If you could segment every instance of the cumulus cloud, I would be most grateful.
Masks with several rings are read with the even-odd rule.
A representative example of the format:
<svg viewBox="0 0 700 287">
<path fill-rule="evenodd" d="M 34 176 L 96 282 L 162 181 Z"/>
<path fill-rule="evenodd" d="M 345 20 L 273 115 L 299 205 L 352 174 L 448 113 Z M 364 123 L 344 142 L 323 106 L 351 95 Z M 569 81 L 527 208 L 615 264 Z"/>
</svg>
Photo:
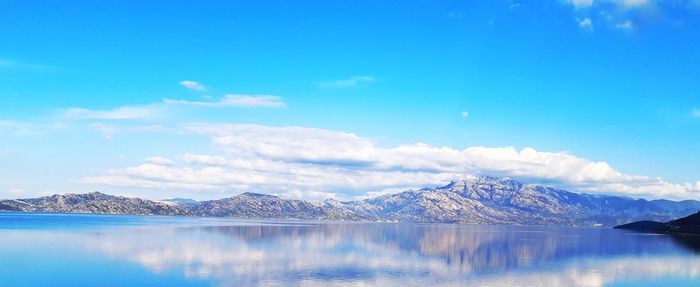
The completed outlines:
<svg viewBox="0 0 700 287">
<path fill-rule="evenodd" d="M 324 88 L 345 88 L 356 87 L 361 85 L 370 83 L 375 81 L 375 77 L 365 76 L 356 76 L 345 79 L 319 83 L 319 87 Z"/>
<path fill-rule="evenodd" d="M 697 192 L 700 193 L 700 181 L 698 181 L 694 184 L 690 183 L 686 183 L 685 186 L 686 190 L 693 192 Z"/>
<path fill-rule="evenodd" d="M 675 184 L 656 177 L 624 174 L 605 162 L 593 161 L 563 152 L 544 152 L 529 148 L 517 149 L 513 147 L 470 147 L 463 149 L 433 146 L 419 143 L 387 147 L 379 147 L 370 140 L 351 133 L 302 127 L 274 127 L 255 125 L 215 124 L 189 124 L 182 127 L 182 131 L 208 136 L 218 151 L 215 155 L 186 153 L 180 157 L 178 167 L 149 160 L 138 166 L 110 170 L 101 176 L 85 178 L 84 183 L 162 189 L 176 188 L 181 189 L 235 191 L 257 191 L 282 194 L 292 197 L 315 197 L 319 195 L 350 199 L 387 190 L 396 190 L 443 184 L 449 181 L 481 175 L 508 176 L 531 182 L 544 183 L 582 192 L 622 194 L 641 197 L 699 198 L 698 184 Z"/>
<path fill-rule="evenodd" d="M 164 99 L 164 103 L 174 105 L 186 105 L 206 107 L 254 107 L 277 108 L 287 106 L 280 96 L 266 95 L 226 95 L 219 100 L 214 102 L 208 101 L 192 101 L 182 100 Z"/>
<path fill-rule="evenodd" d="M 353 165 L 373 162 L 373 157 L 378 157 L 376 148 L 369 140 L 361 138 L 354 134 L 350 133 L 303 127 L 287 127 L 281 128 L 256 125 L 222 124 L 218 125 L 206 124 L 192 124 L 183 126 L 185 131 L 211 136 L 214 144 L 226 153 L 239 156 L 255 157 L 297 162 L 325 164 Z"/>
<path fill-rule="evenodd" d="M 178 83 L 180 84 L 180 85 L 188 89 L 196 91 L 206 91 L 207 89 L 205 86 L 195 81 L 185 80 Z"/>
</svg>

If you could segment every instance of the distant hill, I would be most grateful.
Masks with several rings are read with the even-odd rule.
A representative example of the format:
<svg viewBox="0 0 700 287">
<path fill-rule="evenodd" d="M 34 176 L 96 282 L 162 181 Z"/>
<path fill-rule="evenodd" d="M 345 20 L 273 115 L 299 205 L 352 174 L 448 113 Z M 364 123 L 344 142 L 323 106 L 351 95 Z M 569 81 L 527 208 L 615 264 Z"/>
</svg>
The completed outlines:
<svg viewBox="0 0 700 287">
<path fill-rule="evenodd" d="M 678 219 L 670 221 L 666 224 L 669 226 L 669 231 L 675 233 L 685 233 L 700 234 L 700 212 Z"/>
<path fill-rule="evenodd" d="M 97 192 L 83 194 L 75 194 L 55 195 L 37 198 L 9 200 L 4 200 L 0 201 L 0 210 L 9 211 L 36 212 L 56 212 L 79 213 L 114 214 L 132 214 L 155 215 L 193 215 L 190 210 L 182 208 L 165 203 L 135 198 L 131 198 L 109 195 Z"/>
<path fill-rule="evenodd" d="M 656 233 L 665 232 L 668 228 L 666 223 L 644 220 L 646 221 L 641 221 L 624 224 L 613 227 L 619 229 L 623 229 L 636 231 L 641 232 L 649 232 Z"/>
<path fill-rule="evenodd" d="M 681 234 L 700 234 L 700 212 L 697 212 L 688 216 L 666 222 L 642 221 L 615 226 L 615 228 L 646 232 L 668 233 Z"/>
<path fill-rule="evenodd" d="M 175 199 L 154 201 L 96 193 L 56 195 L 31 199 L 0 200 L 0 211 L 40 212 L 71 212 L 127 214 L 188 215 L 246 218 L 283 219 L 340 220 L 394 221 L 450 223 L 545 225 L 582 226 L 614 226 L 622 223 L 644 220 L 666 222 L 700 210 L 700 202 L 691 200 L 681 201 L 632 199 L 623 197 L 581 194 L 539 185 L 526 184 L 507 178 L 479 177 L 453 182 L 441 187 L 406 191 L 363 200 L 342 202 L 330 199 L 323 201 L 292 200 L 264 194 L 246 193 L 228 198 L 199 202 L 187 199 Z"/>
</svg>

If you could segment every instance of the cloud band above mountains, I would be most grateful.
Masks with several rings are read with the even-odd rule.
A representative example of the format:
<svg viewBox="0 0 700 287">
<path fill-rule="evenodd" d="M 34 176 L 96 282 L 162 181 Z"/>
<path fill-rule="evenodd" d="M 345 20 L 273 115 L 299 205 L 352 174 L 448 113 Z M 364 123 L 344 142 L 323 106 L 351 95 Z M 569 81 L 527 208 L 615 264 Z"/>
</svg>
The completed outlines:
<svg viewBox="0 0 700 287">
<path fill-rule="evenodd" d="M 185 153 L 177 159 L 149 158 L 141 165 L 110 170 L 103 175 L 84 178 L 81 182 L 90 184 L 158 189 L 212 190 L 231 191 L 253 191 L 286 195 L 293 197 L 312 198 L 337 197 L 341 199 L 358 198 L 390 191 L 442 184 L 452 180 L 481 175 L 508 176 L 531 182 L 544 183 L 581 192 L 631 195 L 636 197 L 685 199 L 700 197 L 700 183 L 673 184 L 660 178 L 625 174 L 615 169 L 605 162 L 593 161 L 562 152 L 542 152 L 528 147 L 521 149 L 510 147 L 470 147 L 461 150 L 449 147 L 439 147 L 418 143 L 387 147 L 378 146 L 368 139 L 347 132 L 301 127 L 276 127 L 240 124 L 213 124 L 201 123 L 180 125 L 180 131 L 209 137 L 217 151 L 214 155 Z"/>
</svg>

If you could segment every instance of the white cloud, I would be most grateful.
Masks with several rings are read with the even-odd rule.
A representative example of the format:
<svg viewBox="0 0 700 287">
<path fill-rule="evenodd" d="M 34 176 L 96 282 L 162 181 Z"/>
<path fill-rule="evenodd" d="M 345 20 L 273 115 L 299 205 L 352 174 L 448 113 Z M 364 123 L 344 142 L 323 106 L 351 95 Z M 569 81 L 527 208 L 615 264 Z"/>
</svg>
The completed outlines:
<svg viewBox="0 0 700 287">
<path fill-rule="evenodd" d="M 208 101 L 194 101 L 167 99 L 163 99 L 163 102 L 137 106 L 124 106 L 111 109 L 99 110 L 74 107 L 58 110 L 58 118 L 65 120 L 142 120 L 162 118 L 166 115 L 171 115 L 175 113 L 172 106 L 176 105 L 204 107 L 223 107 L 278 108 L 285 107 L 286 104 L 281 97 L 269 95 L 226 95 L 219 100 L 214 102 Z"/>
<path fill-rule="evenodd" d="M 462 111 L 461 114 L 461 116 L 465 118 L 469 117 L 469 115 L 470 115 L 468 111 Z"/>
<path fill-rule="evenodd" d="M 16 62 L 11 60 L 1 59 L 0 60 L 0 67 L 4 68 L 16 66 Z"/>
<path fill-rule="evenodd" d="M 44 65 L 35 64 L 16 61 L 15 60 L 5 59 L 0 58 L 0 69 L 4 69 L 25 70 L 33 70 L 35 71 L 51 69 L 52 67 Z"/>
<path fill-rule="evenodd" d="M 355 76 L 350 78 L 328 82 L 319 83 L 319 87 L 324 88 L 344 88 L 355 87 L 359 86 L 363 84 L 367 84 L 375 81 L 375 77 L 365 76 Z"/>
<path fill-rule="evenodd" d="M 256 125 L 247 125 L 225 124 L 220 125 L 202 124 L 190 124 L 183 128 L 188 131 L 212 136 L 214 144 L 230 154 L 253 157 L 273 158 L 281 160 L 320 163 L 357 164 L 370 162 L 377 156 L 376 150 L 370 141 L 361 138 L 354 134 L 320 129 L 301 127 L 287 127 L 281 128 Z"/>
<path fill-rule="evenodd" d="M 206 107 L 252 107 L 275 108 L 285 107 L 286 103 L 279 96 L 267 95 L 227 95 L 215 102 L 205 101 L 191 101 L 183 100 L 163 99 L 164 103 L 174 105 L 186 105 Z"/>
<path fill-rule="evenodd" d="M 196 91 L 206 91 L 207 89 L 205 86 L 195 81 L 194 81 L 185 80 L 178 83 L 188 89 Z"/>
<path fill-rule="evenodd" d="M 571 3 L 577 8 L 586 8 L 592 6 L 593 2 L 593 0 L 570 0 L 570 4 Z"/>
<path fill-rule="evenodd" d="M 146 159 L 146 163 L 151 164 L 165 166 L 170 166 L 174 164 L 174 163 L 172 160 L 162 157 L 157 156 L 153 156 Z"/>
<path fill-rule="evenodd" d="M 686 183 L 685 186 L 686 190 L 693 192 L 697 192 L 700 193 L 700 181 L 697 181 L 694 185 L 691 183 Z"/>
<path fill-rule="evenodd" d="M 25 194 L 25 190 L 24 189 L 16 188 L 12 188 L 8 190 L 8 194 L 12 196 L 22 196 L 20 195 Z"/>
<path fill-rule="evenodd" d="M 99 131 L 102 132 L 102 138 L 105 140 L 112 140 L 113 138 L 113 133 L 115 132 L 116 128 L 108 126 L 101 125 L 99 124 L 91 124 L 90 127 L 91 128 Z"/>
<path fill-rule="evenodd" d="M 91 124 L 90 127 L 91 128 L 102 132 L 102 137 L 106 140 L 111 140 L 116 133 L 127 133 L 156 132 L 160 132 L 166 131 L 170 130 L 160 125 L 138 126 L 125 126 L 127 127 L 119 126 L 115 126 L 99 124 Z"/>
<path fill-rule="evenodd" d="M 339 198 L 348 199 L 388 189 L 402 189 L 443 184 L 451 180 L 478 175 L 508 176 L 532 182 L 546 183 L 576 191 L 623 194 L 632 196 L 658 198 L 662 197 L 679 199 L 700 197 L 696 184 L 674 184 L 660 178 L 625 174 L 615 169 L 605 162 L 594 161 L 561 152 L 543 152 L 530 148 L 517 149 L 513 147 L 471 147 L 461 150 L 448 147 L 437 147 L 424 144 L 408 144 L 385 148 L 377 146 L 371 141 L 351 133 L 301 127 L 273 127 L 254 125 L 210 124 L 190 124 L 182 127 L 183 131 L 209 136 L 220 154 L 215 155 L 185 154 L 180 158 L 182 168 L 150 162 L 134 167 L 110 170 L 105 175 L 83 179 L 84 183 L 163 189 L 202 189 L 228 191 L 259 191 L 297 196 L 312 196 L 325 193 L 335 193 Z"/>
<path fill-rule="evenodd" d="M 631 31 L 635 29 L 637 25 L 641 23 L 650 24 L 663 18 L 668 18 L 672 21 L 683 21 L 675 10 L 682 9 L 697 9 L 690 1 L 662 1 L 640 0 L 561 0 L 558 2 L 573 6 L 573 15 L 576 20 L 579 27 L 591 30 L 595 27 L 597 30 L 600 27 L 612 29 L 619 29 L 625 31 Z"/>
<path fill-rule="evenodd" d="M 579 20 L 578 19 L 579 27 L 583 29 L 592 30 L 593 28 L 592 22 L 590 18 L 587 17 Z"/>
<path fill-rule="evenodd" d="M 294 189 L 289 191 L 281 193 L 272 194 L 284 198 L 295 199 L 316 200 L 337 199 L 338 197 L 337 193 L 327 192 L 321 192 L 313 190 L 306 190 Z"/>
<path fill-rule="evenodd" d="M 32 122 L 18 121 L 0 120 L 0 134 L 6 133 L 11 134 L 15 136 L 28 136 L 42 134 L 53 131 L 69 129 L 69 126 L 60 122 Z"/>
<path fill-rule="evenodd" d="M 691 112 L 691 116 L 696 118 L 700 118 L 700 109 L 693 109 Z"/>
<path fill-rule="evenodd" d="M 402 188 L 387 188 L 377 191 L 371 191 L 367 192 L 364 194 L 357 196 L 354 197 L 353 200 L 360 200 L 369 199 L 384 195 L 393 194 L 399 193 L 407 190 L 408 189 L 404 187 L 400 187 Z M 410 189 L 419 189 L 423 187 L 418 186 L 415 187 L 407 188 Z"/>
<path fill-rule="evenodd" d="M 650 0 L 623 0 L 622 3 L 623 6 L 628 8 L 639 7 L 645 6 L 650 4 L 649 1 Z"/>
<path fill-rule="evenodd" d="M 616 24 L 615 25 L 616 28 L 624 30 L 630 30 L 634 28 L 634 24 L 632 21 L 628 20 L 625 20 Z"/>
<path fill-rule="evenodd" d="M 597 4 L 608 4 L 624 8 L 637 8 L 645 6 L 650 5 L 650 1 L 646 0 L 566 0 L 563 2 L 568 2 L 578 9 L 585 8 L 589 8 Z"/>
<path fill-rule="evenodd" d="M 156 105 L 145 105 L 143 106 L 127 106 L 106 110 L 94 110 L 82 108 L 70 108 L 61 110 L 59 117 L 64 119 L 81 120 L 122 120 L 145 119 L 156 118 L 160 113 L 159 107 Z"/>
</svg>

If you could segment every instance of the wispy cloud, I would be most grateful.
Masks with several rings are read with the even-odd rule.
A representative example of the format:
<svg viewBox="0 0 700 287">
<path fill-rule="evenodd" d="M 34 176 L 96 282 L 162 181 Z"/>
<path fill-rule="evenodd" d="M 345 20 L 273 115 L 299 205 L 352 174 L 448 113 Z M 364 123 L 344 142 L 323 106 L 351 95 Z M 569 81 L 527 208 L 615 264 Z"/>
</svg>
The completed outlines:
<svg viewBox="0 0 700 287">
<path fill-rule="evenodd" d="M 700 118 L 700 109 L 696 108 L 691 111 L 691 116 L 696 118 Z"/>
<path fill-rule="evenodd" d="M 610 5 L 617 8 L 638 8 L 646 6 L 651 4 L 649 0 L 564 0 L 561 2 L 572 4 L 575 8 L 580 9 L 585 9 L 590 8 L 597 5 L 603 6 L 604 5 Z"/>
<path fill-rule="evenodd" d="M 592 6 L 593 2 L 593 0 L 571 0 L 567 1 L 570 2 L 572 4 L 577 8 L 586 8 Z"/>
<path fill-rule="evenodd" d="M 630 20 L 625 20 L 616 24 L 615 23 L 615 28 L 621 29 L 624 30 L 632 30 L 634 27 L 634 23 Z"/>
<path fill-rule="evenodd" d="M 182 100 L 164 99 L 163 102 L 167 104 L 176 105 L 186 105 L 206 107 L 252 107 L 275 108 L 285 107 L 286 103 L 279 96 L 267 95 L 226 95 L 218 101 L 192 101 Z"/>
<path fill-rule="evenodd" d="M 355 87 L 374 82 L 376 78 L 368 76 L 355 76 L 350 78 L 327 82 L 323 82 L 318 84 L 320 88 L 346 88 Z"/>
<path fill-rule="evenodd" d="M 465 118 L 469 117 L 470 113 L 467 111 L 462 111 L 461 114 L 462 117 Z"/>
<path fill-rule="evenodd" d="M 156 118 L 160 113 L 159 109 L 157 105 L 146 105 L 142 106 L 127 106 L 104 110 L 94 110 L 82 108 L 70 108 L 61 110 L 60 117 L 64 119 L 79 120 L 122 120 L 147 119 Z"/>
<path fill-rule="evenodd" d="M 69 128 L 68 126 L 60 122 L 52 122 L 30 121 L 16 121 L 0 120 L 0 133 L 8 132 L 16 136 L 21 136 L 36 135 L 45 133 L 51 131 L 63 130 Z"/>
<path fill-rule="evenodd" d="M 0 69 L 9 69 L 32 70 L 44 70 L 50 68 L 50 66 L 43 65 L 23 62 L 7 59 L 0 58 Z"/>
<path fill-rule="evenodd" d="M 14 197 L 23 196 L 21 195 L 25 194 L 25 190 L 20 188 L 12 188 L 7 191 L 7 193 L 10 195 Z"/>
<path fill-rule="evenodd" d="M 623 6 L 628 7 L 638 7 L 645 6 L 650 4 L 650 1 L 648 0 L 624 0 L 622 1 L 621 1 Z"/>
<path fill-rule="evenodd" d="M 115 134 L 120 133 L 140 133 L 163 132 L 169 131 L 171 130 L 160 125 L 138 126 L 119 126 L 99 124 L 91 124 L 90 128 L 101 132 L 103 139 L 107 140 L 111 140 Z"/>
<path fill-rule="evenodd" d="M 158 165 L 163 166 L 169 166 L 174 164 L 175 163 L 171 160 L 163 157 L 158 156 L 154 156 L 146 159 L 146 162 L 150 164 Z"/>
<path fill-rule="evenodd" d="M 196 91 L 206 91 L 207 89 L 208 88 L 198 82 L 195 81 L 185 80 L 178 83 L 188 89 Z"/>
<path fill-rule="evenodd" d="M 168 115 L 172 115 L 178 111 L 171 106 L 178 105 L 196 107 L 234 107 L 257 108 L 281 108 L 287 106 L 281 97 L 269 95 L 227 95 L 216 101 L 196 101 L 165 99 L 161 102 L 137 106 L 126 106 L 100 110 L 74 107 L 65 109 L 60 109 L 57 117 L 62 120 L 151 120 L 160 119 Z"/>
</svg>

